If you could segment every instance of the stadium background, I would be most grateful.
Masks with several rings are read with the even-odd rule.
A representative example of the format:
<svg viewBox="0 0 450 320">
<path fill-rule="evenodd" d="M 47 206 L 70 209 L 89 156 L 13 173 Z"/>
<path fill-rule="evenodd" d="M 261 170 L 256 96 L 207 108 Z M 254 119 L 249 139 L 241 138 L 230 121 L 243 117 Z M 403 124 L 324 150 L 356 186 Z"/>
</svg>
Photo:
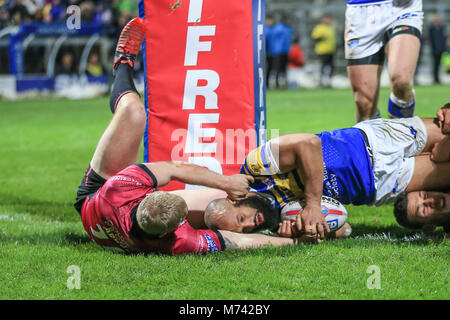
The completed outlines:
<svg viewBox="0 0 450 320">
<path fill-rule="evenodd" d="M 138 14 L 137 1 L 122 0 L 108 1 L 86 1 L 72 0 L 60 1 L 2 0 L 0 6 L 0 96 L 11 98 L 51 93 L 71 98 L 81 98 L 79 87 L 83 88 L 83 97 L 107 94 L 111 75 L 111 63 L 116 41 L 124 24 Z M 332 86 L 338 88 L 349 88 L 349 82 L 346 76 L 343 39 L 345 6 L 342 0 L 315 0 L 311 1 L 297 0 L 266 0 L 267 14 L 273 14 L 277 21 L 286 12 L 291 18 L 294 38 L 299 37 L 299 43 L 304 51 L 305 65 L 297 70 L 289 70 L 290 88 L 312 88 L 318 86 L 319 61 L 314 52 L 314 42 L 311 38 L 311 31 L 324 14 L 330 14 L 333 19 L 332 24 L 337 34 L 337 49 L 335 55 L 335 70 Z M 424 40 L 419 64 L 415 80 L 417 84 L 428 85 L 432 83 L 432 57 L 428 32 L 435 12 L 441 16 L 443 24 L 447 29 L 450 18 L 450 2 L 431 0 L 423 3 L 425 15 L 424 20 Z M 66 23 L 68 16 L 65 9 L 72 4 L 79 5 L 82 23 L 80 33 L 68 32 L 59 26 Z M 43 24 L 44 28 L 37 27 L 15 39 L 19 26 L 22 22 Z M 142 63 L 140 58 L 136 70 L 138 89 L 143 90 Z M 450 83 L 450 77 L 442 65 L 442 79 L 443 83 Z M 382 76 L 382 86 L 388 86 L 388 79 L 385 71 Z M 48 35 L 51 28 L 59 32 Z M 90 30 L 84 30 L 86 25 L 92 26 Z M 23 58 L 17 58 L 18 51 Z M 64 67 L 64 60 L 68 66 Z"/>
<path fill-rule="evenodd" d="M 306 299 L 449 299 L 450 241 L 441 229 L 431 233 L 403 229 L 395 222 L 391 206 L 363 208 L 348 206 L 349 220 L 354 230 L 351 239 L 327 241 L 319 246 L 307 245 L 225 252 L 203 256 L 122 256 L 104 251 L 93 243 L 86 234 L 73 207 L 75 191 L 98 140 L 111 117 L 107 99 L 113 50 L 121 26 L 131 17 L 137 15 L 137 6 L 127 1 L 66 1 L 80 5 L 84 19 L 104 19 L 101 33 L 76 36 L 28 34 L 21 43 L 24 48 L 23 75 L 11 74 L 10 36 L 15 33 L 17 25 L 5 12 L 14 1 L 0 1 L 0 171 L 0 299 L 210 299 L 214 300 L 245 299 L 295 300 Z M 299 36 L 307 58 L 299 82 L 300 87 L 293 90 L 268 90 L 267 95 L 268 128 L 280 128 L 280 134 L 295 132 L 316 132 L 350 126 L 354 123 L 354 101 L 346 79 L 342 43 L 337 51 L 335 88 L 315 88 L 314 78 L 319 64 L 309 37 L 312 29 L 324 13 L 332 13 L 339 40 L 343 30 L 344 1 L 283 1 L 267 0 L 267 10 L 277 16 L 286 11 L 292 15 L 294 32 Z M 448 102 L 449 85 L 442 69 L 444 85 L 432 85 L 430 48 L 426 37 L 417 80 L 423 85 L 416 85 L 418 115 L 432 117 L 437 108 Z M 424 30 L 428 29 L 434 12 L 439 12 L 448 29 L 450 6 L 449 1 L 424 1 L 425 19 Z M 89 52 L 98 52 L 104 74 L 85 74 Z M 68 72 L 62 69 L 63 54 L 72 51 L 75 67 Z M 71 287 L 72 267 L 78 267 L 81 273 L 80 288 Z M 380 95 L 381 112 L 385 116 L 389 89 L 384 87 Z M 381 271 L 380 288 L 370 282 L 374 265 Z M 142 90 L 142 64 L 137 67 L 136 77 Z M 97 4 L 110 7 L 95 14 Z"/>
</svg>

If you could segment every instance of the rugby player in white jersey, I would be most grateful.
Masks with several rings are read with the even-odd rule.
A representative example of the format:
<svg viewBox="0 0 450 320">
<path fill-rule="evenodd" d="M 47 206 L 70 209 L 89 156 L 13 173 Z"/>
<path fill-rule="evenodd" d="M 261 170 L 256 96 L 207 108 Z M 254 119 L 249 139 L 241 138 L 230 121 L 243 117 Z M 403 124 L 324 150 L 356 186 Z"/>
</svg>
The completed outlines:
<svg viewBox="0 0 450 320">
<path fill-rule="evenodd" d="M 358 122 L 372 118 L 380 117 L 380 112 L 377 107 L 378 103 L 380 84 L 380 77 L 386 59 L 387 61 L 387 70 L 389 75 L 391 91 L 388 104 L 388 113 L 391 118 L 399 118 L 410 117 L 414 116 L 415 100 L 415 93 L 413 87 L 413 79 L 421 45 L 421 37 L 423 21 L 422 0 L 347 0 L 347 5 L 345 17 L 345 57 L 348 61 L 347 71 L 351 82 L 356 106 L 356 121 Z"/>
<path fill-rule="evenodd" d="M 422 119 L 417 117 L 402 119 L 378 119 L 361 122 L 351 128 L 328 131 L 317 134 L 291 134 L 270 140 L 248 154 L 241 168 L 241 173 L 252 175 L 255 180 L 250 185 L 252 191 L 268 195 L 274 200 L 274 205 L 280 208 L 293 200 L 305 200 L 306 204 L 302 215 L 297 216 L 296 228 L 312 236 L 316 235 L 323 239 L 325 234 L 329 229 L 320 208 L 320 200 L 322 195 L 334 198 L 343 204 L 364 205 L 381 205 L 397 201 L 395 213 L 398 222 L 405 227 L 416 228 L 442 226 L 447 229 L 450 222 L 450 136 L 444 133 L 445 124 L 449 122 L 448 105 L 437 112 L 438 118 L 432 119 Z M 207 226 L 241 232 L 251 232 L 257 228 L 261 221 L 261 215 L 256 211 L 248 216 L 234 209 L 235 204 L 230 204 L 222 200 L 216 200 L 205 209 L 205 219 Z"/>
</svg>

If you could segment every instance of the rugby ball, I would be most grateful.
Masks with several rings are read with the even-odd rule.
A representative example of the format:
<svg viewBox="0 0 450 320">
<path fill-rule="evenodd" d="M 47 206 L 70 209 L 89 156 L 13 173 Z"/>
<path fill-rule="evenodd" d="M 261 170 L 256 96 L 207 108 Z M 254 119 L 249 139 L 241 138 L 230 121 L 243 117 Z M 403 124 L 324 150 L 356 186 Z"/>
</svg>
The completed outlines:
<svg viewBox="0 0 450 320">
<path fill-rule="evenodd" d="M 322 196 L 321 203 L 321 208 L 327 222 L 331 231 L 334 231 L 338 229 L 343 226 L 347 219 L 347 212 L 344 206 L 338 201 L 332 198 L 326 196 Z M 287 220 L 296 221 L 297 215 L 302 213 L 303 209 L 301 203 L 298 201 L 291 201 L 282 208 L 281 213 L 281 220 Z"/>
</svg>

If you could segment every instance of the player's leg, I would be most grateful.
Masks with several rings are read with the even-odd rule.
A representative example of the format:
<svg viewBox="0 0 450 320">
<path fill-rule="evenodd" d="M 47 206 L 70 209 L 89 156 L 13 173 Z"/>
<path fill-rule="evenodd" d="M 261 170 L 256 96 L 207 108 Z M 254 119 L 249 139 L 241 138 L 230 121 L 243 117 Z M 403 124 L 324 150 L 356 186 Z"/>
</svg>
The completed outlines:
<svg viewBox="0 0 450 320">
<path fill-rule="evenodd" d="M 105 179 L 130 165 L 137 162 L 140 147 L 146 124 L 146 115 L 144 107 L 137 93 L 131 92 L 124 95 L 117 104 L 116 113 L 100 139 L 91 161 L 91 168 Z"/>
<path fill-rule="evenodd" d="M 345 16 L 345 57 L 348 63 L 347 71 L 353 91 L 356 108 L 356 121 L 359 122 L 372 118 L 376 118 L 380 117 L 377 107 L 379 94 L 380 82 L 380 78 L 385 59 L 383 37 L 385 29 L 385 24 L 380 19 L 384 14 L 382 5 L 347 5 Z"/>
<path fill-rule="evenodd" d="M 382 69 L 382 65 L 376 64 L 352 64 L 347 67 L 347 71 L 351 84 L 354 96 L 354 100 L 356 105 L 356 121 L 358 122 L 370 119 L 377 115 L 377 106 L 379 95 L 380 81 L 380 77 Z"/>
<path fill-rule="evenodd" d="M 146 114 L 144 106 L 134 85 L 132 76 L 135 59 L 141 47 L 145 31 L 144 20 L 139 18 L 135 18 L 126 25 L 123 29 L 117 45 L 116 54 L 117 59 L 114 65 L 114 79 L 113 88 L 111 94 L 110 106 L 114 115 L 112 120 L 101 137 L 91 161 L 91 168 L 98 174 L 105 179 L 137 161 L 142 138 L 145 130 L 146 120 Z"/>
<path fill-rule="evenodd" d="M 416 35 L 404 33 L 405 34 L 399 34 L 389 40 L 386 46 L 386 52 L 388 64 L 388 70 L 391 86 L 391 91 L 388 109 L 390 117 L 399 118 L 414 116 L 415 96 L 413 88 L 413 81 L 420 50 L 420 39 Z"/>
</svg>

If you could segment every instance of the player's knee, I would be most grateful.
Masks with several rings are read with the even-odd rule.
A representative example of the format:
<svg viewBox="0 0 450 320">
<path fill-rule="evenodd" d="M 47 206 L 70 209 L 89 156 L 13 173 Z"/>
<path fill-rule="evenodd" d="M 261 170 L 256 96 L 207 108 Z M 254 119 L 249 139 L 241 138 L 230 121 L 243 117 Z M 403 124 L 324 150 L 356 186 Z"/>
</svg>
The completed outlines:
<svg viewBox="0 0 450 320">
<path fill-rule="evenodd" d="M 354 98 L 355 103 L 357 108 L 358 121 L 360 121 L 368 119 L 373 113 L 376 107 L 376 101 L 375 97 L 364 94 L 364 92 L 360 91 L 355 91 Z"/>
<path fill-rule="evenodd" d="M 128 101 L 119 105 L 121 106 L 117 109 L 116 114 L 120 114 L 122 117 L 126 117 L 128 123 L 131 123 L 137 126 L 140 126 L 141 124 L 146 122 L 146 113 L 143 104 L 139 101 Z"/>
<path fill-rule="evenodd" d="M 364 88 L 360 87 L 355 87 L 353 88 L 354 94 L 354 98 L 356 105 L 360 108 L 364 108 L 371 109 L 371 108 L 374 104 L 376 99 L 375 95 L 368 94 L 366 90 Z"/>
<path fill-rule="evenodd" d="M 392 90 L 393 92 L 398 98 L 406 100 L 411 94 L 412 96 L 412 86 L 411 79 L 408 77 L 404 75 L 398 74 L 400 75 L 393 75 L 391 78 Z"/>
</svg>

